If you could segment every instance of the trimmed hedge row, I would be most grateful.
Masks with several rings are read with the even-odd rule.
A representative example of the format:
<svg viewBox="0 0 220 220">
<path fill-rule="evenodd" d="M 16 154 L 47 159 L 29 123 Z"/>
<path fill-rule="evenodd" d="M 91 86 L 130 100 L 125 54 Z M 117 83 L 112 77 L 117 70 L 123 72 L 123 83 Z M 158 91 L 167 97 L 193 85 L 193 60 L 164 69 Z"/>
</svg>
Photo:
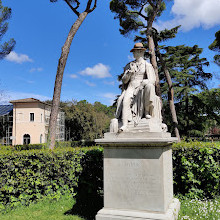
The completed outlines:
<svg viewBox="0 0 220 220">
<path fill-rule="evenodd" d="M 95 146 L 95 142 L 93 141 L 83 140 L 81 141 L 68 141 L 56 142 L 55 144 L 55 148 L 62 148 L 75 147 L 88 147 Z M 15 150 L 17 151 L 26 150 L 43 149 L 47 149 L 48 147 L 47 143 L 44 143 L 40 144 L 32 144 L 24 145 L 6 146 L 0 145 L 0 150 L 3 149 Z"/>
<path fill-rule="evenodd" d="M 174 186 L 174 194 L 181 194 L 189 197 L 206 198 L 213 198 L 220 195 L 220 168 L 219 164 L 220 158 L 220 143 L 194 142 L 181 142 L 173 145 L 173 164 Z"/>
<path fill-rule="evenodd" d="M 90 161 L 89 171 L 91 176 L 96 173 L 96 164 L 98 160 L 102 164 L 102 148 L 97 147 L 88 148 L 59 148 L 52 152 L 48 150 L 33 150 L 13 151 L 6 149 L 0 150 L 0 210 L 7 206 L 14 207 L 21 204 L 28 204 L 45 196 L 52 198 L 56 198 L 66 192 L 72 193 L 74 195 L 77 191 L 77 186 L 79 181 L 79 177 L 83 172 L 83 166 L 82 164 L 84 160 Z M 97 166 L 98 171 L 102 176 L 102 167 Z"/>
<path fill-rule="evenodd" d="M 0 150 L 0 203 L 4 208 L 7 204 L 13 207 L 21 203 L 27 204 L 44 196 L 48 196 L 55 198 L 67 191 L 77 196 L 78 204 L 81 204 L 78 210 L 83 210 L 83 207 L 87 209 L 92 207 L 91 203 L 88 203 L 90 197 L 93 201 L 97 201 L 101 204 L 100 199 L 103 192 L 103 174 L 102 159 L 103 149 L 99 147 L 73 148 L 63 148 L 58 148 L 53 152 L 44 149 L 36 150 L 31 150 L 13 151 L 8 148 Z M 219 195 L 219 191 L 220 187 L 219 182 L 220 175 L 219 158 L 220 145 L 212 143 L 192 142 L 183 142 L 173 145 L 174 190 L 175 194 L 181 194 L 189 197 L 208 198 L 212 198 Z M 98 197 L 94 200 L 96 194 Z"/>
</svg>

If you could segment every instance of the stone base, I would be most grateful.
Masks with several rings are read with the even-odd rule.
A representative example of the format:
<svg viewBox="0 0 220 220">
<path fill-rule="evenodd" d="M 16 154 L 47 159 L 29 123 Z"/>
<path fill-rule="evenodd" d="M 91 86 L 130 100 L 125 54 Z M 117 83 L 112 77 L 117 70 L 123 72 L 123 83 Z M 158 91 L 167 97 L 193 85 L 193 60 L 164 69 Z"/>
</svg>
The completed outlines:
<svg viewBox="0 0 220 220">
<path fill-rule="evenodd" d="M 99 211 L 96 217 L 96 220 L 139 220 L 143 219 L 162 220 L 172 220 L 177 219 L 177 217 L 180 205 L 179 201 L 173 198 L 173 184 L 172 151 L 171 147 L 172 143 L 176 141 L 176 138 L 172 138 L 169 132 L 123 132 L 118 134 L 116 133 L 110 132 L 105 134 L 104 138 L 96 140 L 96 143 L 104 145 L 104 208 Z"/>
<path fill-rule="evenodd" d="M 124 210 L 116 209 L 104 208 L 100 210 L 96 216 L 96 220 L 140 220 L 144 219 L 157 220 L 174 220 L 178 218 L 178 213 L 180 209 L 180 203 L 178 199 L 173 199 L 173 200 L 169 206 L 169 207 L 166 212 L 167 213 L 155 212 L 140 211 L 134 210 Z"/>
</svg>

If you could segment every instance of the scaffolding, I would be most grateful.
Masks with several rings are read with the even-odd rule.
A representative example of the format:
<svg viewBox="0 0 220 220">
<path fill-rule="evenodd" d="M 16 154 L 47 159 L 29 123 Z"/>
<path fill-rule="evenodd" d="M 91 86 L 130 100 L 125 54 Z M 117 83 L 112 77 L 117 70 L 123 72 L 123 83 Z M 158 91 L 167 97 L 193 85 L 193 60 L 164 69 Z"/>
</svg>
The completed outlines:
<svg viewBox="0 0 220 220">
<path fill-rule="evenodd" d="M 13 116 L 11 115 L 3 115 L 5 116 L 1 116 L 2 120 L 3 130 L 4 135 L 5 135 L 2 139 L 2 145 L 12 145 L 12 139 L 13 123 Z"/>
<path fill-rule="evenodd" d="M 59 112 L 57 120 L 56 133 L 56 140 L 59 141 L 64 141 L 65 139 L 65 113 L 63 112 Z"/>
<path fill-rule="evenodd" d="M 58 114 L 56 128 L 56 141 L 65 141 L 65 113 L 60 111 Z M 48 137 L 48 133 L 50 117 L 50 110 L 51 109 L 47 108 L 45 110 L 45 117 L 46 137 Z M 47 141 L 47 138 L 46 139 Z"/>
<path fill-rule="evenodd" d="M 13 108 L 7 106 L 2 106 L 0 113 L 0 144 L 5 145 L 12 145 L 13 139 L 16 137 L 13 137 L 13 112 L 12 110 Z M 61 111 L 59 111 L 57 119 L 56 132 L 56 141 L 65 141 L 65 113 Z M 41 118 L 41 122 L 44 122 L 45 128 L 45 142 L 47 141 L 48 135 L 49 125 L 51 109 L 51 106 L 45 105 L 44 109 L 45 111 L 44 116 L 45 114 L 45 119 Z M 42 142 L 42 138 L 41 141 L 39 142 Z M 9 107 L 11 108 L 10 110 Z"/>
</svg>

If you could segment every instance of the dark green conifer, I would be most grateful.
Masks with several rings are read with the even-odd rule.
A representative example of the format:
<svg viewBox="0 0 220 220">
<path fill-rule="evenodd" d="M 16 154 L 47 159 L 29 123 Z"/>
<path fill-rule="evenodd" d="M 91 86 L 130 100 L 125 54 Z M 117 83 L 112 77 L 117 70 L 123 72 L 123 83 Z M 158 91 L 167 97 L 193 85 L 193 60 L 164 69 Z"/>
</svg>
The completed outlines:
<svg viewBox="0 0 220 220">
<path fill-rule="evenodd" d="M 0 42 L 7 31 L 8 29 L 8 22 L 6 22 L 10 19 L 11 15 L 11 9 L 2 5 L 2 1 L 0 0 Z M 10 53 L 13 49 L 16 43 L 14 39 L 13 38 L 9 40 L 0 45 L 0 60 L 2 59 Z"/>
<path fill-rule="evenodd" d="M 115 13 L 115 19 L 119 19 L 121 28 L 120 33 L 125 36 L 127 36 L 133 32 L 144 30 L 146 34 L 147 38 L 151 64 L 154 68 L 156 76 L 156 94 L 161 97 L 160 85 L 158 71 L 156 56 L 155 51 L 155 47 L 153 37 L 153 23 L 161 14 L 165 10 L 166 6 L 164 0 L 135 0 L 137 1 L 131 0 L 112 0 L 110 3 L 110 7 L 111 11 Z"/>
<path fill-rule="evenodd" d="M 209 47 L 209 49 L 217 52 L 218 54 L 217 53 L 214 57 L 214 61 L 219 67 L 220 65 L 220 29 L 219 31 L 215 33 L 215 36 L 216 38 L 213 42 Z"/>
<path fill-rule="evenodd" d="M 163 58 L 166 62 L 166 65 L 170 73 L 172 78 L 173 86 L 175 93 L 174 99 L 178 118 L 179 124 L 179 128 L 182 135 L 188 136 L 197 135 L 201 134 L 202 128 L 198 122 L 201 121 L 201 116 L 200 112 L 201 108 L 197 108 L 196 102 L 199 99 L 195 99 L 195 94 L 199 92 L 207 89 L 206 81 L 212 78 L 212 74 L 208 73 L 204 70 L 204 66 L 210 65 L 206 58 L 200 58 L 203 49 L 198 47 L 197 45 L 191 47 L 183 45 L 173 46 L 163 47 L 164 53 L 162 54 Z M 163 86 L 163 90 L 166 90 L 167 85 L 164 82 Z M 168 110 L 165 115 L 169 114 Z"/>
</svg>

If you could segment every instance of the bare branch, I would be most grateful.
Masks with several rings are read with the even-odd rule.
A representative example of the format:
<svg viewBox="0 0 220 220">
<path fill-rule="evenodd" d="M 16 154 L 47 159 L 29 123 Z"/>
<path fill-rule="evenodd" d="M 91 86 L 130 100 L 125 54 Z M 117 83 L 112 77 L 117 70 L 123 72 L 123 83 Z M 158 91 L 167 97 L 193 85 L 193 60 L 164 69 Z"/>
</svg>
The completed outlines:
<svg viewBox="0 0 220 220">
<path fill-rule="evenodd" d="M 148 3 L 143 3 L 139 12 L 141 15 L 142 13 L 143 8 L 144 10 L 144 6 Z"/>
<path fill-rule="evenodd" d="M 95 9 L 97 6 L 97 0 L 95 0 L 93 8 L 89 9 L 88 13 L 90 13 L 95 10 Z"/>
<path fill-rule="evenodd" d="M 70 3 L 68 0 L 64 0 L 75 14 L 79 17 L 80 13 L 77 11 L 77 7 L 78 8 L 80 4 L 78 0 L 76 0 L 77 4 L 78 5 L 74 8 Z"/>
<path fill-rule="evenodd" d="M 93 0 L 88 0 L 86 10 L 84 10 L 88 12 L 89 11 Z"/>
<path fill-rule="evenodd" d="M 139 12 L 131 11 L 128 12 L 130 13 L 137 14 L 144 18 L 146 20 L 148 20 L 148 17 Z"/>
<path fill-rule="evenodd" d="M 79 8 L 80 4 L 81 3 L 77 0 L 75 0 L 77 4 L 77 6 L 73 8 L 75 9 L 75 10 Z"/>
</svg>

